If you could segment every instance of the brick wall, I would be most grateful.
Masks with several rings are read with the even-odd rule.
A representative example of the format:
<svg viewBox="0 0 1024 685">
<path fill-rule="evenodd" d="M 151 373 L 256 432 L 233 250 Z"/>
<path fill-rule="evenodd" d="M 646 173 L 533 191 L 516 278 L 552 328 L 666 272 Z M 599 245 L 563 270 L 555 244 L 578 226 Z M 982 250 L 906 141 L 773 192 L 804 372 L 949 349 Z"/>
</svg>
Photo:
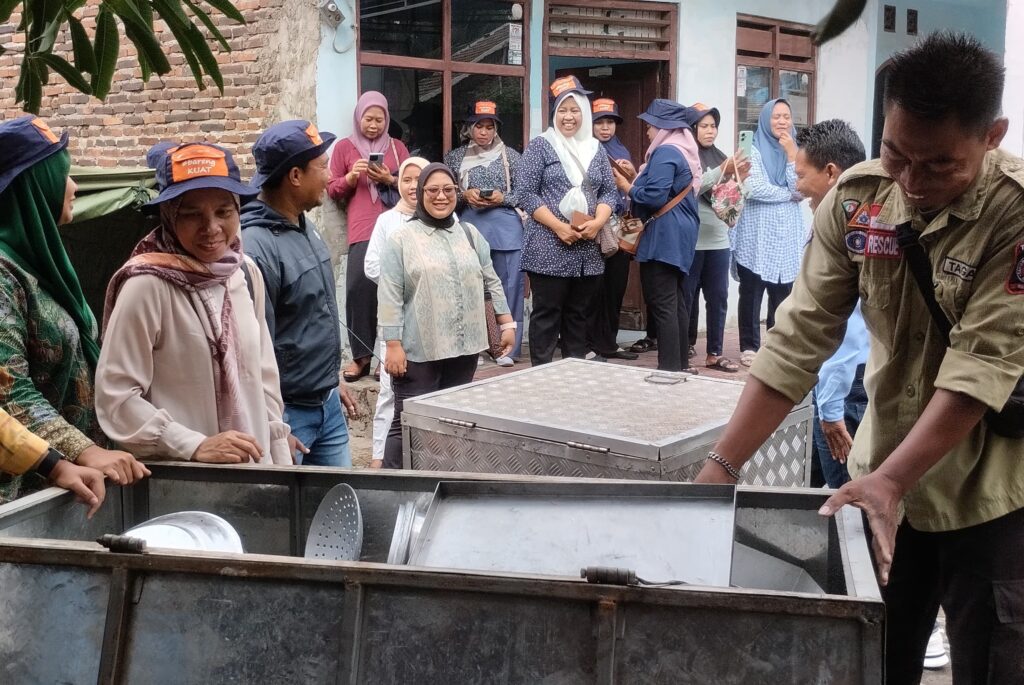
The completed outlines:
<svg viewBox="0 0 1024 685">
<path fill-rule="evenodd" d="M 123 35 L 120 57 L 110 92 L 104 103 L 75 91 L 54 73 L 45 89 L 40 113 L 56 129 L 71 132 L 70 150 L 75 164 L 104 167 L 144 165 L 145 150 L 159 140 L 205 140 L 223 145 L 233 151 L 246 179 L 252 173 L 250 147 L 266 126 L 286 117 L 312 118 L 315 112 L 315 66 L 320 27 L 312 3 L 289 0 L 239 0 L 234 4 L 246 18 L 246 25 L 236 25 L 222 16 L 216 19 L 233 52 L 217 54 L 224 80 L 223 96 L 208 77 L 206 90 L 199 90 L 171 32 L 159 20 L 154 23 L 173 70 L 162 77 L 154 75 L 145 83 L 134 60 L 135 48 Z M 0 56 L 0 117 L 7 119 L 23 114 L 14 102 L 13 86 L 17 81 L 24 34 L 14 30 L 21 18 L 16 14 L 0 28 L 0 42 L 9 50 Z M 91 36 L 99 0 L 90 0 L 78 13 Z M 71 61 L 69 36 L 65 29 L 54 49 Z M 300 83 L 299 97 L 294 97 L 296 78 Z M 288 92 L 287 103 L 281 102 L 282 90 Z"/>
</svg>

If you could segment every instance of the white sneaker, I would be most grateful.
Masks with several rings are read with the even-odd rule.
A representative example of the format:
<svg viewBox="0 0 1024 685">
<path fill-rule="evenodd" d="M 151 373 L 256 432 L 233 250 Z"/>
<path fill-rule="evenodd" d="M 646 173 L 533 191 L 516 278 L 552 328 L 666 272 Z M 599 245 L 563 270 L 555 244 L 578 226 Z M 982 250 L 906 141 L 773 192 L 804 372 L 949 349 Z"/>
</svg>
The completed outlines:
<svg viewBox="0 0 1024 685">
<path fill-rule="evenodd" d="M 495 359 L 495 363 L 500 367 L 512 367 L 515 363 L 513 359 L 506 355 Z"/>
<path fill-rule="evenodd" d="M 585 355 L 584 359 L 587 360 L 593 360 L 598 356 L 596 352 L 590 351 Z"/>
<path fill-rule="evenodd" d="M 945 648 L 943 631 L 940 625 L 936 623 L 930 636 L 927 646 L 923 665 L 925 669 L 934 670 L 941 669 L 948 665 L 950 661 Z"/>
</svg>

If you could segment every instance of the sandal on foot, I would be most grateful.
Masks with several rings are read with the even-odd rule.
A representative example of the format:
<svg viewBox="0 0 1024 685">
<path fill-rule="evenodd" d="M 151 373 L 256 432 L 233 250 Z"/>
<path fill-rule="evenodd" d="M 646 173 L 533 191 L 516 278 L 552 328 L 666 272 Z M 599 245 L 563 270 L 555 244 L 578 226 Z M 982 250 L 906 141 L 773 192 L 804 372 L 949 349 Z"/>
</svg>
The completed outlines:
<svg viewBox="0 0 1024 685">
<path fill-rule="evenodd" d="M 708 363 L 706 364 L 706 368 L 712 369 L 720 371 L 734 373 L 739 371 L 739 365 L 725 357 L 717 357 L 714 362 Z"/>
<path fill-rule="evenodd" d="M 741 354 L 740 362 L 743 366 L 750 367 L 753 363 L 756 356 L 756 351 L 750 350 L 746 350 Z"/>
<path fill-rule="evenodd" d="M 343 377 L 346 382 L 353 383 L 366 376 L 370 373 L 370 362 L 368 359 L 365 363 L 361 363 L 357 360 L 354 360 L 343 372 Z"/>
<path fill-rule="evenodd" d="M 630 346 L 629 351 L 637 353 L 643 353 L 657 350 L 657 341 L 646 337 L 635 342 Z"/>
</svg>

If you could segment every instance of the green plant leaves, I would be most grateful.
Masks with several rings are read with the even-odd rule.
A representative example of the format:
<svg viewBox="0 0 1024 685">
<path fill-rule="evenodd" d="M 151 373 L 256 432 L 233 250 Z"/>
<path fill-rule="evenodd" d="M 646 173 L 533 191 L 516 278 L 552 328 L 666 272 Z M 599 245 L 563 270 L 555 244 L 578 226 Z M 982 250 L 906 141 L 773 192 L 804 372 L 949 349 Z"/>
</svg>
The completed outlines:
<svg viewBox="0 0 1024 685">
<path fill-rule="evenodd" d="M 63 77 L 71 86 L 83 93 L 88 94 L 92 94 L 92 88 L 90 83 L 83 77 L 82 73 L 63 58 L 57 55 L 50 53 L 39 53 L 34 55 L 31 59 L 40 61 Z"/>
<path fill-rule="evenodd" d="M 201 0 L 101 0 L 96 18 L 96 28 L 93 37 L 74 13 L 86 4 L 86 0 L 0 0 L 0 22 L 9 20 L 13 13 L 20 10 L 21 16 L 17 30 L 26 34 L 24 57 L 15 90 L 17 99 L 27 111 L 38 112 L 43 92 L 52 71 L 78 91 L 103 99 L 109 94 L 120 54 L 121 38 L 118 22 L 124 27 L 124 36 L 134 45 L 143 80 L 148 80 L 153 73 L 162 75 L 170 72 L 172 68 L 165 49 L 173 50 L 172 46 L 162 43 L 154 27 L 154 17 L 162 19 L 177 41 L 177 48 L 185 59 L 200 90 L 205 88 L 204 78 L 208 76 L 223 93 L 224 81 L 212 48 L 215 41 L 222 52 L 230 52 L 230 45 L 212 15 L 215 11 L 237 23 L 245 24 L 244 17 L 230 0 L 205 0 L 208 10 L 201 6 Z M 70 40 L 70 55 L 53 54 L 56 41 L 66 23 Z M 208 37 L 200 28 L 200 24 L 207 29 Z"/>
<path fill-rule="evenodd" d="M 102 4 L 96 18 L 96 29 L 94 43 L 94 54 L 97 65 L 97 69 L 92 78 L 92 86 L 93 94 L 99 99 L 104 99 L 109 92 L 118 57 L 120 40 L 114 13 L 106 4 Z"/>
<path fill-rule="evenodd" d="M 97 71 L 97 63 L 91 42 L 85 29 L 80 20 L 71 15 L 67 15 L 72 42 L 73 57 L 76 68 L 80 71 L 94 76 Z"/>
</svg>

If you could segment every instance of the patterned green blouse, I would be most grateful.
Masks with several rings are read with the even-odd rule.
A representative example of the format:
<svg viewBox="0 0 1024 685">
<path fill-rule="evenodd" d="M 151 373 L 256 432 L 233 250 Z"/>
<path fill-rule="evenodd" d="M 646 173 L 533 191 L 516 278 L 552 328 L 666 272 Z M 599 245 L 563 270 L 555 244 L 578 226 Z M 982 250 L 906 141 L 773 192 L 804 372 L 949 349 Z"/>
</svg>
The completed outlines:
<svg viewBox="0 0 1024 685">
<path fill-rule="evenodd" d="M 105 443 L 94 412 L 92 374 L 81 347 L 78 328 L 69 314 L 46 292 L 39 287 L 37 279 L 4 257 L 0 255 L 0 405 L 11 415 L 70 459 L 75 460 L 82 451 L 96 443 Z M 18 496 L 21 485 L 20 477 L 0 479 L 0 503 Z"/>
</svg>

